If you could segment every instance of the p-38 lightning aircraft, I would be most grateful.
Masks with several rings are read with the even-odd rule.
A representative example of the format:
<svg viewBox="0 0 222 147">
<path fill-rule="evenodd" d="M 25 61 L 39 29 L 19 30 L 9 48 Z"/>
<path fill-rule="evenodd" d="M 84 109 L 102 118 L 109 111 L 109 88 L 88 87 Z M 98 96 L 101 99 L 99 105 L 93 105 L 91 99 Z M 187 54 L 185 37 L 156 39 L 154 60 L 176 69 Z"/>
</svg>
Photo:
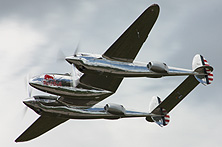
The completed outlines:
<svg viewBox="0 0 222 147">
<path fill-rule="evenodd" d="M 159 7 L 157 4 L 153 4 L 144 11 L 120 37 L 109 47 L 103 55 L 97 55 L 85 53 L 76 53 L 70 57 L 66 57 L 65 60 L 72 65 L 72 70 L 71 74 L 43 74 L 32 78 L 29 82 L 31 86 L 41 91 L 49 93 L 54 95 L 34 96 L 23 101 L 24 104 L 41 116 L 26 130 L 14 141 L 19 142 L 24 142 L 35 138 L 43 134 L 62 123 L 63 123 L 70 119 L 115 119 L 133 117 L 145 117 L 148 122 L 155 122 L 160 126 L 166 126 L 169 122 L 169 117 L 168 113 L 196 87 L 200 83 L 207 85 L 213 81 L 213 67 L 209 65 L 204 57 L 198 54 L 194 57 L 192 65 L 192 70 L 171 67 L 164 63 L 152 61 L 148 63 L 133 62 L 141 47 L 147 38 L 159 14 Z M 139 112 L 126 110 L 122 105 L 110 103 L 101 108 L 93 107 L 94 105 L 115 93 L 123 78 L 128 77 L 139 77 L 160 78 L 167 76 L 188 76 L 177 88 L 162 101 L 159 97 L 155 96 L 152 99 L 150 105 L 149 112 Z"/>
</svg>

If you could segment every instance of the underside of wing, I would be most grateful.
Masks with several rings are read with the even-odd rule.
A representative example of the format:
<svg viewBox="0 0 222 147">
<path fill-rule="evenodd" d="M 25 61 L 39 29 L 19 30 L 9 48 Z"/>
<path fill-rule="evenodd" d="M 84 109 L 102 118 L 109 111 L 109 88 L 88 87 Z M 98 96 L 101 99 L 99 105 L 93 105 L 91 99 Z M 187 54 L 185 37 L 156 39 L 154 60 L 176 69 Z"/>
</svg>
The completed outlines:
<svg viewBox="0 0 222 147">
<path fill-rule="evenodd" d="M 156 21 L 159 14 L 159 7 L 156 3 L 145 10 L 134 22 L 119 38 L 115 41 L 103 55 L 103 57 L 112 60 L 114 60 L 126 62 L 133 62 L 141 47 L 147 38 L 153 26 Z"/>
<path fill-rule="evenodd" d="M 40 116 L 32 125 L 15 140 L 15 142 L 21 142 L 28 141 L 37 137 L 45 133 L 55 127 L 62 123 L 63 123 L 69 119 L 61 118 L 52 117 L 44 116 Z"/>
<path fill-rule="evenodd" d="M 155 111 L 159 109 L 163 109 L 168 113 L 180 102 L 196 87 L 199 83 L 193 75 L 190 75 L 168 96 L 167 97 L 164 101 L 159 104 L 151 113 L 155 113 Z"/>
<path fill-rule="evenodd" d="M 59 99 L 61 102 L 65 102 L 65 103 L 77 106 L 81 106 L 90 107 L 94 105 L 103 100 L 114 93 L 116 91 L 120 84 L 123 79 L 115 76 L 104 74 L 97 75 L 95 74 L 84 74 L 80 79 L 79 84 L 78 82 L 77 88 L 90 89 L 105 90 L 110 91 L 110 93 L 99 95 L 98 96 L 88 95 L 84 97 L 71 97 L 63 96 Z"/>
<path fill-rule="evenodd" d="M 79 87 L 89 89 L 102 89 L 110 91 L 114 93 L 116 91 L 120 84 L 123 78 L 118 77 L 106 74 L 99 74 L 101 75 L 93 74 L 85 74 L 80 78 L 80 82 L 78 86 Z"/>
</svg>

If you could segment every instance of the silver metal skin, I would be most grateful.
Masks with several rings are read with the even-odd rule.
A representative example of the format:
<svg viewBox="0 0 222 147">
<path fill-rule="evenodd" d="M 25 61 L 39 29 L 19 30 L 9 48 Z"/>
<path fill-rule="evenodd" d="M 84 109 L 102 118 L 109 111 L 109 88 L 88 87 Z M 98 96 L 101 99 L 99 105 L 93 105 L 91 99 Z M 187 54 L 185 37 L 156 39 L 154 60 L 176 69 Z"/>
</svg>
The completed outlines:
<svg viewBox="0 0 222 147">
<path fill-rule="evenodd" d="M 84 73 L 102 73 L 111 74 L 120 77 L 142 77 L 159 78 L 165 76 L 178 76 L 193 75 L 197 75 L 198 73 L 191 70 L 179 68 L 171 67 L 168 66 L 165 63 L 155 62 L 158 68 L 162 68 L 159 64 L 163 64 L 168 67 L 166 72 L 163 72 L 160 70 L 155 71 L 149 70 L 148 63 L 138 62 L 133 62 L 133 63 L 117 61 L 113 60 L 109 60 L 105 58 L 104 59 L 101 55 L 84 53 L 83 54 L 79 54 L 74 56 L 66 57 L 66 61 L 76 66 L 78 70 Z"/>
<path fill-rule="evenodd" d="M 101 55 L 93 54 L 89 54 L 83 53 L 85 54 L 78 54 L 74 56 L 68 57 L 66 59 L 69 63 L 74 64 L 77 69 L 86 74 L 97 74 L 110 75 L 118 77 L 144 77 L 159 78 L 165 76 L 190 75 L 199 74 L 191 70 L 181 69 L 172 67 L 168 67 L 165 63 L 155 62 L 150 62 L 147 67 L 147 63 L 138 62 L 130 63 L 126 62 L 114 61 L 103 58 Z M 99 101 L 113 94 L 115 92 L 91 86 L 86 88 L 81 87 L 80 89 L 74 82 L 79 84 L 79 80 L 83 73 L 80 73 L 77 79 L 73 78 L 70 74 L 44 74 L 37 76 L 33 77 L 29 82 L 30 85 L 35 88 L 44 92 L 60 96 L 59 101 L 68 105 L 80 106 L 85 108 L 90 107 Z M 86 100 L 84 106 L 81 104 L 71 104 L 70 102 L 66 103 L 67 102 L 63 99 L 67 97 L 81 101 Z M 152 64 L 155 67 L 151 68 Z M 76 85 L 76 87 L 72 86 Z"/>
<path fill-rule="evenodd" d="M 89 54 L 83 53 L 85 54 L 78 54 L 74 56 L 68 57 L 66 59 L 69 63 L 74 64 L 81 72 L 89 74 L 103 74 L 107 75 L 111 74 L 116 76 L 125 77 L 144 77 L 159 78 L 164 76 L 189 75 L 194 75 L 199 74 L 191 70 L 181 69 L 180 68 L 168 67 L 165 63 L 163 64 L 159 62 L 150 62 L 147 67 L 147 63 L 138 62 L 130 63 L 126 62 L 114 61 L 103 58 L 101 55 L 93 54 Z M 79 84 L 79 80 L 82 74 L 75 80 L 70 74 L 51 74 L 44 74 L 37 76 L 33 77 L 29 82 L 31 86 L 41 91 L 56 95 L 59 97 L 56 100 L 56 102 L 60 102 L 60 104 L 64 104 L 62 106 L 63 110 L 67 110 L 65 108 L 73 113 L 73 118 L 75 113 L 77 114 L 80 112 L 75 109 L 91 108 L 97 102 L 113 94 L 114 92 L 96 87 L 79 88 L 78 86 L 74 87 L 74 82 Z M 63 98 L 70 98 L 74 100 L 81 101 L 85 104 L 84 105 L 80 104 L 72 104 L 69 102 L 67 103 Z M 86 117 L 90 117 L 91 113 L 87 113 Z M 88 111 L 82 110 L 85 115 Z M 36 109 L 34 105 L 29 108 Z M 58 108 L 57 113 L 60 113 L 59 110 Z M 155 65 L 155 67 L 153 68 L 150 67 Z M 47 110 L 50 114 L 49 108 Z M 26 105 L 27 101 L 24 102 Z"/>
<path fill-rule="evenodd" d="M 29 84 L 33 87 L 44 92 L 47 92 L 53 94 L 62 96 L 77 97 L 95 97 L 103 95 L 111 94 L 112 92 L 106 90 L 100 89 L 85 89 L 74 87 L 73 87 L 72 83 L 78 81 L 78 79 L 75 81 L 73 81 L 73 79 L 70 74 L 45 74 L 37 76 L 36 76 L 29 81 Z"/>
<path fill-rule="evenodd" d="M 166 126 L 169 122 L 169 117 L 167 114 L 191 92 L 200 82 L 204 84 L 210 84 L 213 80 L 213 69 L 202 56 L 198 54 L 193 59 L 193 70 L 171 67 L 164 63 L 153 61 L 148 62 L 150 63 L 133 62 L 143 44 L 146 40 L 159 15 L 159 7 L 157 4 L 153 4 L 144 11 L 122 35 L 109 47 L 103 55 L 91 54 L 85 53 L 77 54 L 77 49 L 72 57 L 66 57 L 66 61 L 72 65 L 72 70 L 71 74 L 59 74 L 55 73 L 45 74 L 33 77 L 29 82 L 31 86 L 41 91 L 55 95 L 53 96 L 34 96 L 22 102 L 41 116 L 14 141 L 19 142 L 27 141 L 35 138 L 43 134 L 70 119 L 116 119 L 130 117 L 145 117 L 148 122 L 155 122 L 161 126 Z M 161 102 L 160 98 L 155 97 L 158 102 L 159 103 L 151 102 L 152 109 L 147 113 L 126 110 L 122 105 L 114 104 L 106 104 L 105 107 L 101 108 L 94 107 L 94 105 L 115 93 L 123 79 L 126 77 L 139 77 L 160 78 L 166 76 L 183 76 L 187 75 L 189 76 L 170 94 Z"/>
<path fill-rule="evenodd" d="M 113 114 L 106 110 L 106 107 L 102 108 L 95 108 L 81 109 L 78 107 L 73 107 L 64 105 L 58 101 L 58 97 L 46 96 L 34 96 L 34 98 L 30 98 L 23 101 L 23 103 L 40 115 L 44 115 L 56 117 L 60 117 L 70 119 L 116 119 L 130 117 L 148 117 L 153 115 L 149 113 L 147 113 L 132 111 L 125 111 L 121 114 L 117 113 L 119 114 L 113 113 Z M 124 106 L 120 105 L 114 104 L 114 106 Z M 105 106 L 110 105 L 109 103 Z M 114 108 L 119 109 L 116 107 L 112 107 Z"/>
</svg>

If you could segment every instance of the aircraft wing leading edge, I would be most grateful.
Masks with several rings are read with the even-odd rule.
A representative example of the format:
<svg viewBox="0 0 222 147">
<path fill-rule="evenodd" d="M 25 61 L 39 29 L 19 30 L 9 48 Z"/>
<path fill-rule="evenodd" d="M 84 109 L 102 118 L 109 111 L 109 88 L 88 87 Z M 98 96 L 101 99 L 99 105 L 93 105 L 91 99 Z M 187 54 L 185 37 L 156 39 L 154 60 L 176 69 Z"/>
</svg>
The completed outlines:
<svg viewBox="0 0 222 147">
<path fill-rule="evenodd" d="M 141 47 L 146 40 L 152 28 L 156 21 L 159 14 L 159 7 L 157 4 L 153 4 L 144 11 L 134 22 L 119 38 L 115 41 L 103 55 L 103 57 L 112 60 L 127 62 L 133 62 Z"/>
<path fill-rule="evenodd" d="M 64 122 L 68 120 L 69 119 L 61 118 L 51 117 L 42 115 L 24 132 L 14 141 L 17 142 L 22 142 L 30 140 L 35 138 L 43 134 Z"/>
<path fill-rule="evenodd" d="M 199 83 L 199 81 L 194 77 L 196 76 L 190 75 L 169 95 L 161 102 L 161 100 L 159 100 L 159 104 L 152 110 L 151 111 L 152 114 L 161 115 L 163 115 L 170 112 L 174 107 L 178 104 L 194 89 Z M 160 99 L 158 96 L 157 99 Z M 164 110 L 164 114 L 163 112 Z"/>
<path fill-rule="evenodd" d="M 167 114 L 168 113 L 180 102 L 196 87 L 199 83 L 196 78 L 192 75 L 190 75 L 168 96 L 167 97 L 160 105 L 156 108 L 155 109 L 161 108 L 166 110 Z"/>
<path fill-rule="evenodd" d="M 150 104 L 150 113 L 154 116 L 150 116 L 146 117 L 146 120 L 150 122 L 155 122 L 160 126 L 162 127 L 167 125 L 168 124 L 170 120 L 170 116 L 167 114 L 176 106 L 199 84 L 199 81 L 192 75 L 190 75 L 169 95 L 161 102 L 161 100 L 158 96 L 154 96 Z"/>
</svg>

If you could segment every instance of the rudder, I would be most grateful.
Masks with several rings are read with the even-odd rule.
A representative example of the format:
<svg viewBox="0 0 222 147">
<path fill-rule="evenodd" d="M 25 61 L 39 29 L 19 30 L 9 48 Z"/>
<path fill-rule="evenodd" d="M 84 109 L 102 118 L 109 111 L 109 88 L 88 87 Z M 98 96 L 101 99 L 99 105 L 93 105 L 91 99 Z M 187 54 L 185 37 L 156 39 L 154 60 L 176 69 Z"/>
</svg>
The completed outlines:
<svg viewBox="0 0 222 147">
<path fill-rule="evenodd" d="M 146 120 L 150 122 L 154 122 L 158 124 L 158 125 L 162 127 L 168 125 L 168 124 L 170 120 L 170 116 L 169 116 L 167 111 L 166 110 L 162 108 L 158 108 L 156 109 L 157 106 L 161 103 L 161 99 L 157 96 L 154 96 L 151 101 L 150 103 L 149 112 L 154 115 L 150 117 L 147 117 Z"/>
<path fill-rule="evenodd" d="M 201 55 L 198 54 L 194 56 L 192 66 L 193 71 L 194 71 L 200 74 L 196 75 L 195 76 L 195 77 L 198 81 L 204 85 L 208 85 L 212 83 L 213 79 L 213 67 L 209 65 L 209 64 L 205 58 Z"/>
</svg>

